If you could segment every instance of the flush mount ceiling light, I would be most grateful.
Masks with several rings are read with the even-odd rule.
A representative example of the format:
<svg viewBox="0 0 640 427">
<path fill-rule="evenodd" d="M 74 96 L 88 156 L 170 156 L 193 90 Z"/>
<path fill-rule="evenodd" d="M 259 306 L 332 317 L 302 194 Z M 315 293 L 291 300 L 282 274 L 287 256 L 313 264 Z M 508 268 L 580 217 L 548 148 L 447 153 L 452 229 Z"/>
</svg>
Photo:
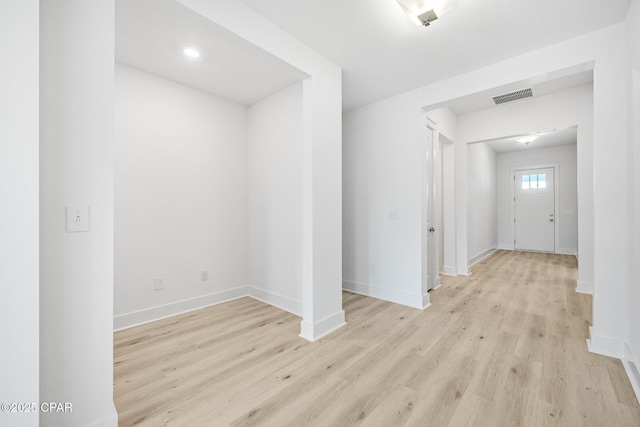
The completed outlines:
<svg viewBox="0 0 640 427">
<path fill-rule="evenodd" d="M 405 13 L 416 26 L 429 26 L 430 23 L 443 16 L 458 5 L 458 0 L 396 0 Z"/>
<path fill-rule="evenodd" d="M 188 47 L 183 49 L 183 52 L 187 57 L 195 59 L 200 57 L 200 52 L 196 49 L 192 47 Z"/>
<path fill-rule="evenodd" d="M 528 135 L 516 139 L 516 141 L 521 143 L 527 145 L 532 142 L 536 140 L 539 136 L 540 135 Z"/>
</svg>

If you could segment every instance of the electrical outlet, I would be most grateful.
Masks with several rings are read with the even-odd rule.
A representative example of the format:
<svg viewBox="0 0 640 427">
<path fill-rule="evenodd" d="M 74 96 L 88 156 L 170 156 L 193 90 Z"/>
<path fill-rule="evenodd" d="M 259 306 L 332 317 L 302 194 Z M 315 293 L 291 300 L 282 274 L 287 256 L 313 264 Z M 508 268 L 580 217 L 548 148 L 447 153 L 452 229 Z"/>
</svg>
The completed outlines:
<svg viewBox="0 0 640 427">
<path fill-rule="evenodd" d="M 208 270 L 202 270 L 201 273 L 201 281 L 208 281 L 209 277 L 208 272 Z"/>
<path fill-rule="evenodd" d="M 164 288 L 164 278 L 156 278 L 155 281 L 155 290 L 158 291 L 163 290 Z"/>
</svg>

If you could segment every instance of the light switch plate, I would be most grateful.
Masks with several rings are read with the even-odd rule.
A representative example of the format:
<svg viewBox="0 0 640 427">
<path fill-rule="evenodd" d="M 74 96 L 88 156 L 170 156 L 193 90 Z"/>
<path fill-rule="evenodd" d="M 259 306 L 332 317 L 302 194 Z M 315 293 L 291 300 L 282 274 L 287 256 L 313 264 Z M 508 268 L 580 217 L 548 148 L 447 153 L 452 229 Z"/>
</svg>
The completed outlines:
<svg viewBox="0 0 640 427">
<path fill-rule="evenodd" d="M 68 232 L 86 232 L 90 230 L 90 206 L 67 206 L 66 217 L 67 215 L 67 223 L 66 227 Z"/>
</svg>

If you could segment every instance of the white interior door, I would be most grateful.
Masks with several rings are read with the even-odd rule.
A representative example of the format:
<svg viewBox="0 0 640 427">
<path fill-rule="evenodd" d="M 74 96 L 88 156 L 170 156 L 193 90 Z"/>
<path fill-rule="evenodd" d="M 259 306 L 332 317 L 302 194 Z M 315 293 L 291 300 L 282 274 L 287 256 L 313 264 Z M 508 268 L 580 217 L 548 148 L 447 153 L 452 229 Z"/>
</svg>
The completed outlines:
<svg viewBox="0 0 640 427">
<path fill-rule="evenodd" d="M 430 182 L 431 186 L 430 215 L 430 232 L 429 249 L 431 256 L 429 268 L 432 270 L 431 285 L 431 289 L 438 288 L 441 284 L 440 272 L 442 271 L 441 266 L 441 257 L 442 214 L 442 143 L 440 139 L 440 133 L 434 130 L 432 134 L 431 159 L 432 157 Z"/>
<path fill-rule="evenodd" d="M 424 208 L 425 210 L 426 225 L 423 229 L 423 262 L 426 286 L 427 291 L 436 288 L 440 285 L 439 264 L 439 234 L 438 230 L 440 221 L 438 214 L 441 209 L 440 197 L 441 153 L 438 132 L 429 129 L 427 133 L 426 150 L 426 180 L 424 188 L 426 192 Z"/>
<path fill-rule="evenodd" d="M 544 168 L 540 169 L 518 170 L 514 172 L 514 249 L 521 250 L 555 252 L 555 199 L 554 168 Z"/>
<path fill-rule="evenodd" d="M 422 250 L 423 264 L 423 273 L 427 276 L 423 278 L 426 282 L 426 289 L 430 290 L 434 288 L 434 279 L 433 275 L 434 269 L 433 244 L 434 225 L 433 216 L 433 193 L 432 189 L 433 175 L 433 131 L 427 130 L 426 148 L 425 152 L 426 158 L 426 186 L 425 184 L 426 196 L 426 227 L 423 228 L 423 246 Z"/>
</svg>

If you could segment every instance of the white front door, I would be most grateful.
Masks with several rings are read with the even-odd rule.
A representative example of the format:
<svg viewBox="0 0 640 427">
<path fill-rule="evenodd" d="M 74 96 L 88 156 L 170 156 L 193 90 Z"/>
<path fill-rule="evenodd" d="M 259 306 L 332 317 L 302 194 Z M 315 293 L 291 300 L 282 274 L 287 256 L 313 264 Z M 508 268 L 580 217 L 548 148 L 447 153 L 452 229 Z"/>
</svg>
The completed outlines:
<svg viewBox="0 0 640 427">
<path fill-rule="evenodd" d="M 517 170 L 514 175 L 514 207 L 515 235 L 514 249 L 521 250 L 555 252 L 555 201 L 554 168 L 545 168 L 541 169 Z"/>
</svg>

